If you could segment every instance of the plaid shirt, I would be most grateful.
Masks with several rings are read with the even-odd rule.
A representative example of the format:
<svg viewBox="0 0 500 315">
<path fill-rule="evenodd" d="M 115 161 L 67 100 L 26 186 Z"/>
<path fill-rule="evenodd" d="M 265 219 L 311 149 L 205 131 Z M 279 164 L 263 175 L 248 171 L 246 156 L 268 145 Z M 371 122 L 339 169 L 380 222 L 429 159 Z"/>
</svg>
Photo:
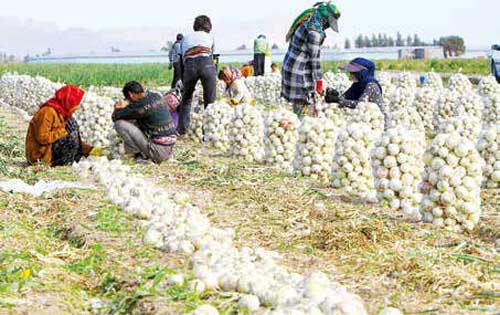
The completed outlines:
<svg viewBox="0 0 500 315">
<path fill-rule="evenodd" d="M 322 79 L 321 65 L 320 60 L 320 54 L 321 46 L 324 40 L 324 36 L 316 30 L 307 28 L 306 24 L 302 24 L 297 30 L 292 38 L 286 55 L 283 63 L 282 78 L 282 95 L 288 102 L 304 104 L 314 104 L 315 81 Z"/>
</svg>

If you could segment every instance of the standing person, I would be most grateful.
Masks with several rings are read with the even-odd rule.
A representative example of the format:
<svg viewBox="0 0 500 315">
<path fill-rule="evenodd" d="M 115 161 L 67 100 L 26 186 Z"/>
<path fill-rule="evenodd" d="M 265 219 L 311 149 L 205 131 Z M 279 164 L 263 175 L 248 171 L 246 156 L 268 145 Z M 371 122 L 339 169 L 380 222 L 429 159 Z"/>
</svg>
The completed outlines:
<svg viewBox="0 0 500 315">
<path fill-rule="evenodd" d="M 82 157 L 88 157 L 93 148 L 81 140 L 78 124 L 72 115 L 77 111 L 82 100 L 85 92 L 76 86 L 71 85 L 67 85 L 58 90 L 53 97 L 40 107 L 31 120 L 28 130 L 26 140 L 26 157 L 29 164 L 34 164 L 39 162 L 43 162 L 52 166 L 59 166 L 70 165 L 74 162 L 79 162 Z"/>
<path fill-rule="evenodd" d="M 293 104 L 294 111 L 299 117 L 303 117 L 311 109 L 312 114 L 316 116 L 316 111 L 314 107 L 315 97 L 315 93 L 324 94 L 320 59 L 321 47 L 326 37 L 325 31 L 330 28 L 338 33 L 338 20 L 340 17 L 340 13 L 337 7 L 330 3 L 319 3 L 312 8 L 305 11 L 296 19 L 287 35 L 287 41 L 290 41 L 289 47 L 283 63 L 282 74 L 282 96 L 289 102 Z"/>
<path fill-rule="evenodd" d="M 182 42 L 183 66 L 183 81 L 184 89 L 179 112 L 179 120 L 178 133 L 183 136 L 191 126 L 191 105 L 194 91 L 198 80 L 201 80 L 203 88 L 204 105 L 206 106 L 214 102 L 216 98 L 216 77 L 217 75 L 213 57 L 214 47 L 214 39 L 211 34 L 212 26 L 211 20 L 208 16 L 203 15 L 196 17 L 193 27 L 194 32 L 186 35 Z"/>
<path fill-rule="evenodd" d="M 254 76 L 261 76 L 265 74 L 265 63 L 266 57 L 271 57 L 271 51 L 267 39 L 265 35 L 259 35 L 254 42 Z"/>
<path fill-rule="evenodd" d="M 169 53 L 169 59 L 170 63 L 169 68 L 174 70 L 173 80 L 172 81 L 171 88 L 175 88 L 178 82 L 183 80 L 182 79 L 182 58 L 181 43 L 183 39 L 183 35 L 178 33 L 176 37 L 176 41 L 173 45 Z"/>
<path fill-rule="evenodd" d="M 230 98 L 228 102 L 230 105 L 234 106 L 246 103 L 253 105 L 253 98 L 242 77 L 241 73 L 238 69 L 233 66 L 226 66 L 219 72 L 218 76 L 219 80 L 223 80 L 226 85 L 226 90 Z"/>
<path fill-rule="evenodd" d="M 375 78 L 375 72 L 376 66 L 373 62 L 364 58 L 355 58 L 352 61 L 345 65 L 340 67 L 340 69 L 349 72 L 352 80 L 354 82 L 348 90 L 341 96 L 337 90 L 327 90 L 326 101 L 329 103 L 338 103 L 341 108 L 345 107 L 352 109 L 356 108 L 360 102 L 369 102 L 377 104 L 384 116 L 386 125 L 387 127 L 387 116 L 385 110 L 383 96 L 383 90 L 381 85 Z"/>
<path fill-rule="evenodd" d="M 114 127 L 123 140 L 126 146 L 133 151 L 136 161 L 148 159 L 158 164 L 170 158 L 176 141 L 176 130 L 167 105 L 159 94 L 149 92 L 145 92 L 141 84 L 135 81 L 131 81 L 124 86 L 123 91 L 125 99 L 115 104 L 115 109 L 112 116 Z"/>
</svg>

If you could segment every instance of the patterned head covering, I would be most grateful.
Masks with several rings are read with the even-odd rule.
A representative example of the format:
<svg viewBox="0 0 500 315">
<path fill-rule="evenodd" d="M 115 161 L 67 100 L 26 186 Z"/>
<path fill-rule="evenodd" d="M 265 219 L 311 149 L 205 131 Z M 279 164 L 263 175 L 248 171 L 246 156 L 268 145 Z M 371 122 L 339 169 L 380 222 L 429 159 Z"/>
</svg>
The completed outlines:
<svg viewBox="0 0 500 315">
<path fill-rule="evenodd" d="M 221 71 L 222 73 L 220 77 L 228 86 L 228 87 L 235 81 L 241 78 L 242 76 L 241 72 L 235 67 L 233 66 L 224 66 L 222 70 Z"/>
<path fill-rule="evenodd" d="M 304 23 L 308 22 L 308 27 L 313 27 L 323 33 L 328 27 L 332 28 L 336 32 L 338 32 L 338 20 L 340 17 L 340 11 L 336 5 L 329 3 L 319 2 L 312 8 L 306 10 L 296 18 L 286 36 L 286 41 L 289 42 L 297 29 Z M 313 19 L 313 21 L 309 20 Z"/>
</svg>

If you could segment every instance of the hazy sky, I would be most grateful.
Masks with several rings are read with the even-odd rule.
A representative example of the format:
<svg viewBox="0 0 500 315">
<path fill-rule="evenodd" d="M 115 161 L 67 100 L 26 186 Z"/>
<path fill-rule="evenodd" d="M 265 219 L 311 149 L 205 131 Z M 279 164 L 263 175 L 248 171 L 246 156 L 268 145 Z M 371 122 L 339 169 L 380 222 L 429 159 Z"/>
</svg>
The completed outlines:
<svg viewBox="0 0 500 315">
<path fill-rule="evenodd" d="M 83 28 L 96 31 L 105 31 L 147 27 L 171 29 L 183 29 L 191 25 L 193 17 L 199 14 L 207 14 L 213 17 L 216 34 L 238 33 L 231 35 L 252 38 L 257 34 L 248 34 L 248 25 L 261 23 L 279 28 L 280 36 L 298 14 L 317 1 L 274 0 L 231 1 L 213 0 L 119 0 L 84 0 L 80 1 L 58 0 L 0 0 L 0 16 L 24 19 L 33 19 L 37 22 L 51 23 L 60 29 L 75 28 Z M 337 1 L 343 15 L 340 22 L 341 34 L 334 36 L 330 35 L 330 40 L 342 41 L 342 37 L 353 37 L 360 33 L 368 34 L 381 32 L 392 33 L 401 30 L 404 34 L 417 32 L 423 39 L 430 40 L 441 35 L 463 35 L 469 47 L 488 47 L 495 41 L 500 41 L 500 0 L 342 0 Z M 5 23 L 0 26 L 0 35 L 8 27 Z M 224 36 L 218 40 L 224 47 Z M 252 32 L 259 30 L 259 25 L 254 26 Z"/>
</svg>

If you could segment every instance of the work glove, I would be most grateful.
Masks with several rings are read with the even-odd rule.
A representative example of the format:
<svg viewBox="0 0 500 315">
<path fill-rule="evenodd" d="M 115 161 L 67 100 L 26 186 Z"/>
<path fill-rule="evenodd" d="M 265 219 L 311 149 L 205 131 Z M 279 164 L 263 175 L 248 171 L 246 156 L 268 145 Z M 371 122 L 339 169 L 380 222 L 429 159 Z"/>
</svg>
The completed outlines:
<svg viewBox="0 0 500 315">
<path fill-rule="evenodd" d="M 322 80 L 318 80 L 317 82 L 316 80 L 316 92 L 321 95 L 324 95 L 324 91 L 323 82 Z"/>
<path fill-rule="evenodd" d="M 102 156 L 103 153 L 101 148 L 94 147 L 91 151 L 90 154 L 90 156 L 94 156 L 98 157 Z"/>
<path fill-rule="evenodd" d="M 340 99 L 340 93 L 336 90 L 332 88 L 327 88 L 325 97 L 325 101 L 328 103 L 339 103 Z"/>
</svg>

